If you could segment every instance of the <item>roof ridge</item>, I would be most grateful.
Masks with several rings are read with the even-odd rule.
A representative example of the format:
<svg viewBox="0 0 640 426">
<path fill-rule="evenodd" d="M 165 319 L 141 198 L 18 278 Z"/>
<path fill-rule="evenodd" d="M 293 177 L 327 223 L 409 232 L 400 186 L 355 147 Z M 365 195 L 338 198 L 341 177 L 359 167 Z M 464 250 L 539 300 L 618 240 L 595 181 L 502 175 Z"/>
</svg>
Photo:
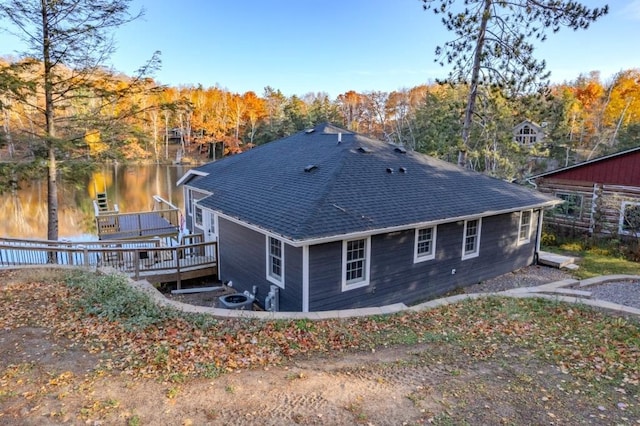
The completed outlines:
<svg viewBox="0 0 640 426">
<path fill-rule="evenodd" d="M 331 194 L 334 187 L 338 182 L 338 181 L 335 177 L 340 175 L 348 158 L 348 154 L 352 147 L 347 147 L 345 140 L 342 140 L 338 145 L 346 144 L 341 148 L 344 152 L 339 156 L 339 160 L 332 169 L 330 175 L 329 184 L 324 186 L 321 195 L 315 199 L 310 208 L 312 214 L 307 216 L 305 221 L 301 223 L 297 230 L 298 232 L 305 231 L 313 225 L 318 220 L 317 215 L 322 211 L 318 207 L 324 204 L 329 194 Z M 350 136 L 354 136 L 358 133 L 349 133 Z"/>
</svg>

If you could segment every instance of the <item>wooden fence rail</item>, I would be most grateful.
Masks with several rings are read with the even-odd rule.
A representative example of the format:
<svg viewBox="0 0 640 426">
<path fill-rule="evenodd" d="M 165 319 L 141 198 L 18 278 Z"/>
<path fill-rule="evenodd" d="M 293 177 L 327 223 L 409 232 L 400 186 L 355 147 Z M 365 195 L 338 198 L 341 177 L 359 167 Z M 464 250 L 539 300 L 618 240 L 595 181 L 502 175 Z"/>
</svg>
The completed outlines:
<svg viewBox="0 0 640 426">
<path fill-rule="evenodd" d="M 208 276 L 217 276 L 217 242 L 203 242 L 201 236 L 189 236 L 186 244 L 173 246 L 163 245 L 160 239 L 141 240 L 95 241 L 78 243 L 59 241 L 0 239 L 0 269 L 14 266 L 43 265 L 52 263 L 90 268 L 111 267 L 136 279 L 145 279 L 153 283 L 164 282 L 176 282 L 179 289 L 182 280 Z"/>
</svg>

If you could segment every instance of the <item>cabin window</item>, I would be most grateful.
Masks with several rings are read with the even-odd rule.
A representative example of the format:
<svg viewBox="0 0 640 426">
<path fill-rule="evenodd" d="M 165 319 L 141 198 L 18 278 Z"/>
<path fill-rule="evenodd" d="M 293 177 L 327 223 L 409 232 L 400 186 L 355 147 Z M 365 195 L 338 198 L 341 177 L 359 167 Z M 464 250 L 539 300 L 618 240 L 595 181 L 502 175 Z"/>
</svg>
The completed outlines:
<svg viewBox="0 0 640 426">
<path fill-rule="evenodd" d="M 203 226 L 203 211 L 201 207 L 195 204 L 194 208 L 195 212 L 195 216 L 194 220 L 196 226 L 201 227 Z"/>
<path fill-rule="evenodd" d="M 343 274 L 342 287 L 343 291 L 365 286 L 369 284 L 370 255 L 370 238 L 343 241 L 343 251 L 342 274 Z"/>
<path fill-rule="evenodd" d="M 480 233 L 481 229 L 481 219 L 474 219 L 465 221 L 464 226 L 464 232 L 462 254 L 462 260 L 463 260 L 479 256 Z"/>
<path fill-rule="evenodd" d="M 435 258 L 436 231 L 436 227 L 427 227 L 416 229 L 415 234 L 414 263 L 430 260 Z"/>
<path fill-rule="evenodd" d="M 267 237 L 267 280 L 281 287 L 284 287 L 284 259 L 283 242 L 277 238 L 271 237 Z"/>
<path fill-rule="evenodd" d="M 640 203 L 630 202 L 623 202 L 622 204 L 620 222 L 619 229 L 619 233 L 627 235 L 640 236 Z"/>
<path fill-rule="evenodd" d="M 573 193 L 556 193 L 555 195 L 565 202 L 557 206 L 554 210 L 555 214 L 563 216 L 570 217 L 578 219 L 581 217 L 583 201 L 583 196 L 579 194 Z"/>
<path fill-rule="evenodd" d="M 531 228 L 532 214 L 532 210 L 521 211 L 520 214 L 519 229 L 518 240 L 518 244 L 525 244 L 530 242 Z"/>
</svg>

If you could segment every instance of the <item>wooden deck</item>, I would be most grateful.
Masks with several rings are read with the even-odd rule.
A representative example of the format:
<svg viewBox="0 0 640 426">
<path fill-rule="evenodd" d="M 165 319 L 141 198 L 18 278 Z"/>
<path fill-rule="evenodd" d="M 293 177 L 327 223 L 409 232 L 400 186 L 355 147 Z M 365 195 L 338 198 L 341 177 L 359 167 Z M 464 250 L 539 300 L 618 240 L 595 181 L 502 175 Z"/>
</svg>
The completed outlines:
<svg viewBox="0 0 640 426">
<path fill-rule="evenodd" d="M 180 229 L 180 210 L 174 205 L 158 196 L 153 196 L 154 204 L 152 211 L 143 212 L 121 213 L 117 208 L 113 210 L 105 210 L 105 204 L 101 204 L 99 198 L 94 201 L 95 216 L 97 232 L 99 240 L 147 239 L 153 237 L 178 236 Z"/>
<path fill-rule="evenodd" d="M 57 264 L 93 268 L 109 267 L 126 274 L 135 279 L 145 279 L 151 283 L 176 282 L 179 290 L 182 280 L 218 275 L 217 264 L 217 242 L 203 242 L 200 234 L 189 237 L 187 245 L 165 246 L 160 238 L 141 240 L 114 240 L 77 243 L 58 241 L 6 239 L 0 239 L 0 268 L 19 266 L 52 264 L 51 259 Z"/>
</svg>

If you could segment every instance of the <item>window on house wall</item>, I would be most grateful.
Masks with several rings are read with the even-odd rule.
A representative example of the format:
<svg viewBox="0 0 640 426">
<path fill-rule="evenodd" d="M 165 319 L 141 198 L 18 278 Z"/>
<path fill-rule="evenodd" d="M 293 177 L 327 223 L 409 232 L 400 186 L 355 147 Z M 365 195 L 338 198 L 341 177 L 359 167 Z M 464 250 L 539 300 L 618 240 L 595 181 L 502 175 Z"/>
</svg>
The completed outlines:
<svg viewBox="0 0 640 426">
<path fill-rule="evenodd" d="M 621 234 L 637 236 L 640 236 L 640 203 L 634 202 L 623 202 L 622 204 L 620 221 L 619 232 Z"/>
<path fill-rule="evenodd" d="M 191 189 L 187 189 L 187 204 L 186 202 L 187 213 L 188 215 L 192 215 L 192 207 L 194 199 L 193 198 L 193 193 Z"/>
<path fill-rule="evenodd" d="M 343 290 L 347 290 L 364 286 L 369 285 L 369 267 L 370 237 L 364 239 L 360 239 L 344 241 L 343 246 Z"/>
<path fill-rule="evenodd" d="M 516 142 L 522 145 L 529 145 L 537 143 L 537 133 L 534 129 L 527 125 L 526 125 L 517 131 L 515 138 Z"/>
<path fill-rule="evenodd" d="M 195 215 L 194 222 L 196 226 L 201 227 L 203 226 L 203 211 L 201 207 L 196 205 L 194 207 L 195 211 Z"/>
<path fill-rule="evenodd" d="M 518 244 L 525 244 L 530 242 L 532 214 L 532 210 L 529 210 L 520 212 L 519 230 L 518 239 Z"/>
<path fill-rule="evenodd" d="M 465 220 L 464 227 L 463 247 L 462 252 L 462 260 L 463 260 L 479 256 L 480 233 L 481 229 L 481 219 Z"/>
<path fill-rule="evenodd" d="M 267 279 L 271 282 L 281 287 L 284 285 L 284 259 L 283 244 L 281 240 L 273 237 L 267 237 Z"/>
<path fill-rule="evenodd" d="M 565 216 L 578 219 L 580 218 L 582 213 L 583 197 L 581 194 L 571 193 L 565 193 L 559 192 L 555 194 L 555 195 L 564 201 L 563 203 L 554 208 L 553 212 L 557 215 Z"/>
<path fill-rule="evenodd" d="M 416 229 L 415 236 L 414 263 L 434 259 L 435 257 L 436 231 L 437 227 L 428 227 Z"/>
</svg>

